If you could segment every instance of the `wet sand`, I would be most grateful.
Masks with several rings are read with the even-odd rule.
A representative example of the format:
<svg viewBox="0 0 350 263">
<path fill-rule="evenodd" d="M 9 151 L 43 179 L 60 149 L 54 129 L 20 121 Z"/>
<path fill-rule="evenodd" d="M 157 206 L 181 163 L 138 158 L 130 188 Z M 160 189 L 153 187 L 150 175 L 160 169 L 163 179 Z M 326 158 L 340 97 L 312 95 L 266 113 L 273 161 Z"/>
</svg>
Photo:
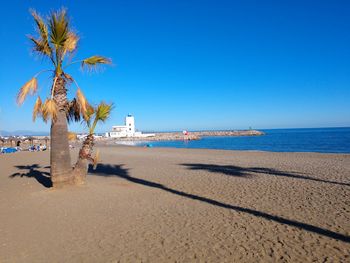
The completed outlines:
<svg viewBox="0 0 350 263">
<path fill-rule="evenodd" d="M 128 147 L 100 147 L 102 161 L 95 171 L 90 171 L 87 185 L 59 190 L 51 189 L 48 178 L 49 152 L 34 153 L 24 152 L 0 156 L 0 262 L 306 262 L 350 262 L 350 155 L 306 153 L 280 153 Z"/>
</svg>

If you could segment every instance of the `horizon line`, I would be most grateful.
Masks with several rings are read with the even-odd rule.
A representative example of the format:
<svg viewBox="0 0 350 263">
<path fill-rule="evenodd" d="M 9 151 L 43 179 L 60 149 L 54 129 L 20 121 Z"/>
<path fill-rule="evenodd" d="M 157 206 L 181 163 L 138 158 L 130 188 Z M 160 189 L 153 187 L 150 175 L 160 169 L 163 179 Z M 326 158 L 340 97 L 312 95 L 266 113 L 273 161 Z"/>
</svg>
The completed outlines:
<svg viewBox="0 0 350 263">
<path fill-rule="evenodd" d="M 322 127 L 303 127 L 283 128 L 259 128 L 253 129 L 255 128 L 247 129 L 197 129 L 199 130 L 195 129 L 192 130 L 188 129 L 187 131 L 191 132 L 210 131 L 234 131 L 255 130 L 277 130 L 298 129 L 325 129 L 346 128 L 350 128 L 350 126 L 324 126 Z M 4 130 L 0 130 L 0 136 L 8 136 L 6 135 L 2 135 L 3 132 L 8 133 L 24 132 L 24 133 L 20 135 L 25 136 L 25 132 L 32 133 L 37 133 L 39 137 L 39 134 L 45 135 L 50 133 L 49 131 L 45 131 L 25 130 L 16 130 L 10 131 Z M 180 132 L 184 130 L 185 129 L 180 129 L 178 130 L 142 130 L 142 132 L 146 133 L 150 133 L 154 132 L 158 133 L 175 132 Z M 83 134 L 87 132 L 75 131 L 74 131 L 73 132 L 77 133 L 81 133 Z M 96 132 L 96 134 L 101 134 L 106 132 Z"/>
</svg>

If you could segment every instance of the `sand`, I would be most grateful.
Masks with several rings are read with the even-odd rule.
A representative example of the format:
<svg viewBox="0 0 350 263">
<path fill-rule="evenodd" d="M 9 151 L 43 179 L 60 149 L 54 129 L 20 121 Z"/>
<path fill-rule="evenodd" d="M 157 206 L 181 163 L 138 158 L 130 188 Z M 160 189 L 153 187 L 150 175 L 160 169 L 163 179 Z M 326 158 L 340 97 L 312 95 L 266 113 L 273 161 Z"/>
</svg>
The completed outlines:
<svg viewBox="0 0 350 263">
<path fill-rule="evenodd" d="M 48 176 L 49 152 L 34 153 L 24 152 L 0 156 L 0 262 L 350 262 L 350 155 L 306 153 L 279 153 L 124 147 L 101 147 L 102 162 L 95 171 L 89 173 L 87 186 L 55 190 L 49 187 Z"/>
</svg>

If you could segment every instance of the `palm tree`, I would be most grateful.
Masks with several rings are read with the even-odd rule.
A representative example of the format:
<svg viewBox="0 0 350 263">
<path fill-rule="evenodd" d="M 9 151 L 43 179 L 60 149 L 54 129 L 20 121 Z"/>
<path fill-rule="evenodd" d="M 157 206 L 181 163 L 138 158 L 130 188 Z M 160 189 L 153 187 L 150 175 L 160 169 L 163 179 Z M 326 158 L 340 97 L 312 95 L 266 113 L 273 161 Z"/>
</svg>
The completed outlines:
<svg viewBox="0 0 350 263">
<path fill-rule="evenodd" d="M 38 37 L 28 36 L 33 44 L 33 50 L 42 56 L 48 59 L 52 65 L 52 69 L 43 70 L 39 72 L 21 88 L 18 94 L 17 99 L 18 104 L 22 104 L 26 97 L 29 93 L 34 94 L 37 92 L 38 83 L 37 78 L 40 74 L 47 71 L 52 72 L 52 84 L 47 98 L 43 103 L 39 96 L 37 97 L 33 112 L 33 120 L 40 115 L 45 122 L 51 121 L 51 128 L 50 132 L 51 146 L 50 158 L 51 172 L 51 179 L 54 187 L 60 187 L 66 184 L 70 184 L 74 182 L 72 171 L 67 134 L 67 119 L 69 119 L 68 113 L 73 107 L 76 115 L 80 114 L 85 115 L 88 107 L 88 103 L 76 82 L 66 71 L 66 67 L 79 62 L 83 68 L 93 69 L 100 64 L 110 64 L 111 60 L 101 56 L 92 56 L 88 58 L 68 63 L 76 50 L 79 39 L 78 35 L 70 28 L 65 8 L 58 11 L 51 13 L 48 18 L 44 20 L 35 10 L 30 10 L 35 21 L 38 33 Z M 77 98 L 69 102 L 67 96 L 67 88 L 66 84 L 75 83 L 77 87 Z"/>
<path fill-rule="evenodd" d="M 88 163 L 91 162 L 94 164 L 94 168 L 96 168 L 99 156 L 99 152 L 98 151 L 93 159 L 92 154 L 94 143 L 94 137 L 95 129 L 98 123 L 106 121 L 110 115 L 111 111 L 113 107 L 113 104 L 108 104 L 101 102 L 98 106 L 94 107 L 90 106 L 87 110 L 87 114 L 83 117 L 85 122 L 88 129 L 88 134 L 83 143 L 79 153 L 78 159 L 74 167 L 74 179 L 76 184 L 81 184 L 85 183 L 86 177 L 88 170 Z"/>
</svg>

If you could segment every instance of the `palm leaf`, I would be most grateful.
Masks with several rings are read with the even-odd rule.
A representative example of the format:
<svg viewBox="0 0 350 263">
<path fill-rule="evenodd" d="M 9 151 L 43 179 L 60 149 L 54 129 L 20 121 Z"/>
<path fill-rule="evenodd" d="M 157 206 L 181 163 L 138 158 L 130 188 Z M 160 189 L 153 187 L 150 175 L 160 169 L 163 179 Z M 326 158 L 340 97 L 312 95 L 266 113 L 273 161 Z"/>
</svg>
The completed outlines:
<svg viewBox="0 0 350 263">
<path fill-rule="evenodd" d="M 33 121 L 35 121 L 38 114 L 39 115 L 41 114 L 42 106 L 42 102 L 40 96 L 38 96 L 38 98 L 36 100 L 33 111 Z"/>
<path fill-rule="evenodd" d="M 50 42 L 58 49 L 59 47 L 63 47 L 65 42 L 67 39 L 69 30 L 68 27 L 68 20 L 66 16 L 66 11 L 67 10 L 63 9 L 61 11 L 55 12 L 52 13 L 49 19 L 50 37 Z"/>
<path fill-rule="evenodd" d="M 83 116 L 85 116 L 87 112 L 88 104 L 87 100 L 84 95 L 82 91 L 78 87 L 77 94 L 77 101 L 80 108 L 80 111 Z"/>
<path fill-rule="evenodd" d="M 52 99 L 47 99 L 44 103 L 42 107 L 42 116 L 45 122 L 47 122 L 50 118 L 52 121 L 56 121 L 57 117 L 57 115 L 58 111 L 57 106 L 54 100 Z"/>
<path fill-rule="evenodd" d="M 39 54 L 48 55 L 46 56 L 51 57 L 52 50 L 48 43 L 44 41 L 41 39 L 37 39 L 32 36 L 29 35 L 28 37 L 33 43 L 33 50 L 39 53 Z"/>
<path fill-rule="evenodd" d="M 68 74 L 64 72 L 62 72 L 63 76 L 64 77 L 66 81 L 71 82 L 75 81 L 74 80 L 71 75 Z"/>
<path fill-rule="evenodd" d="M 23 103 L 27 95 L 28 95 L 30 91 L 32 95 L 37 91 L 37 80 L 34 76 L 33 78 L 23 85 L 20 90 L 17 96 L 17 102 L 20 106 Z"/>
<path fill-rule="evenodd" d="M 110 64 L 112 63 L 111 59 L 105 57 L 99 56 L 94 56 L 87 58 L 83 60 L 82 61 L 82 66 L 83 68 L 86 67 L 91 70 L 96 68 L 98 65 L 105 64 Z"/>
<path fill-rule="evenodd" d="M 30 11 L 37 25 L 38 29 L 38 31 L 42 39 L 48 41 L 48 29 L 44 21 L 38 13 L 33 9 L 30 10 Z"/>
<path fill-rule="evenodd" d="M 79 41 L 79 37 L 74 33 L 73 32 L 69 32 L 67 35 L 67 38 L 64 44 L 64 52 L 72 52 L 76 49 L 78 41 Z"/>
<path fill-rule="evenodd" d="M 91 119 L 95 112 L 95 108 L 93 107 L 89 104 L 88 103 L 87 110 L 87 111 L 85 115 L 83 115 L 83 118 L 86 123 L 87 127 L 90 128 L 91 126 Z"/>
<path fill-rule="evenodd" d="M 114 104 L 107 104 L 103 102 L 101 102 L 98 106 L 96 112 L 96 119 L 99 121 L 105 122 L 106 120 L 110 115 L 113 105 Z"/>
<path fill-rule="evenodd" d="M 74 98 L 69 104 L 69 108 L 67 112 L 67 119 L 69 122 L 72 121 L 76 121 L 76 122 L 80 121 L 81 117 L 80 112 L 80 107 L 79 103 L 78 103 L 76 98 Z"/>
<path fill-rule="evenodd" d="M 87 108 L 86 117 L 90 119 L 91 117 L 95 112 L 94 106 L 93 108 L 89 103 L 87 106 Z"/>
<path fill-rule="evenodd" d="M 48 30 L 47 26 L 44 21 L 38 13 L 33 9 L 30 11 L 36 23 L 39 35 L 40 35 L 40 39 L 36 40 L 35 41 L 33 37 L 28 37 L 35 43 L 34 50 L 37 51 L 41 52 L 49 56 L 51 56 L 52 50 L 49 44 L 49 40 L 48 39 L 49 37 Z M 40 43 L 40 45 L 37 44 Z"/>
<path fill-rule="evenodd" d="M 94 133 L 97 123 L 101 121 L 104 122 L 110 115 L 111 109 L 112 111 L 113 104 L 107 104 L 103 102 L 102 102 L 96 107 L 95 111 L 94 120 L 91 126 L 89 121 L 89 123 L 87 123 L 89 128 L 89 133 L 92 134 Z"/>
</svg>

